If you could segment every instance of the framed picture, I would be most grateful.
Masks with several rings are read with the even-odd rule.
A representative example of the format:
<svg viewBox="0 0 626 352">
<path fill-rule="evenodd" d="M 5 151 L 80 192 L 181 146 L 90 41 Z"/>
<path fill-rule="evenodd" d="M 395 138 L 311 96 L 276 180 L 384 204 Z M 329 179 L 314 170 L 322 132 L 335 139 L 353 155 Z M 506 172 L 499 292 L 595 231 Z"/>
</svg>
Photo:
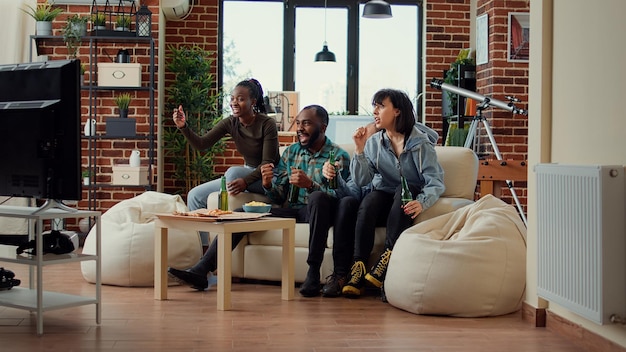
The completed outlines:
<svg viewBox="0 0 626 352">
<path fill-rule="evenodd" d="M 508 14 L 508 30 L 507 53 L 507 61 L 512 62 L 529 62 L 530 37 L 529 34 L 530 29 L 529 20 L 529 13 L 519 13 L 513 12 Z"/>
<path fill-rule="evenodd" d="M 488 16 L 486 13 L 482 15 L 477 17 L 476 22 L 476 65 L 484 64 L 488 63 L 488 47 L 489 43 L 488 38 L 489 38 L 488 23 Z"/>
</svg>

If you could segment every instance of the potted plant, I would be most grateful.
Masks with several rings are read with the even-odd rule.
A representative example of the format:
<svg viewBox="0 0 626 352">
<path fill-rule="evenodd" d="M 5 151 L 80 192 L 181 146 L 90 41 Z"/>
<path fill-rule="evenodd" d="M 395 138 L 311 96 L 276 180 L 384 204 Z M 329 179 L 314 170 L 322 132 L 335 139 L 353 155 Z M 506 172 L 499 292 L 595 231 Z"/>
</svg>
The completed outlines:
<svg viewBox="0 0 626 352">
<path fill-rule="evenodd" d="M 84 169 L 82 172 L 83 184 L 87 186 L 90 184 L 90 177 L 91 171 L 88 169 Z"/>
<path fill-rule="evenodd" d="M 184 46 L 178 47 L 168 46 L 166 71 L 176 76 L 171 86 L 167 88 L 165 111 L 171 112 L 164 115 L 163 123 L 165 127 L 163 129 L 164 152 L 166 160 L 175 165 L 175 179 L 185 182 L 180 186 L 183 192 L 195 186 L 215 177 L 214 168 L 214 158 L 224 151 L 223 140 L 208 149 L 200 151 L 193 148 L 172 122 L 171 111 L 181 103 L 186 110 L 187 124 L 196 132 L 202 134 L 212 128 L 221 118 L 219 107 L 222 96 L 215 87 L 212 53 L 198 46 Z"/>
<path fill-rule="evenodd" d="M 71 58 L 76 58 L 78 50 L 82 37 L 86 35 L 86 24 L 88 20 L 88 17 L 82 17 L 76 14 L 67 19 L 66 25 L 62 29 L 63 40 L 68 50 L 68 56 Z"/>
<path fill-rule="evenodd" d="M 469 123 L 463 125 L 463 129 L 459 128 L 458 116 L 464 113 L 464 111 L 458 111 L 458 94 L 451 92 L 446 92 L 442 94 L 442 113 L 448 120 L 446 125 L 444 121 L 444 144 L 451 146 L 463 146 L 468 133 Z M 471 54 L 471 49 L 462 49 L 450 67 L 445 73 L 444 82 L 453 86 L 457 86 L 459 82 L 459 72 L 464 72 L 460 66 L 474 66 L 474 60 Z M 465 76 L 469 72 L 465 71 Z M 460 108 L 463 109 L 462 105 Z"/>
<path fill-rule="evenodd" d="M 104 13 L 95 13 L 91 15 L 92 29 L 95 31 L 102 30 L 106 29 L 106 17 Z"/>
<path fill-rule="evenodd" d="M 36 21 L 36 35 L 41 36 L 52 35 L 52 22 L 57 16 L 63 12 L 63 9 L 58 7 L 54 9 L 51 4 L 47 1 L 43 3 L 40 3 L 34 8 L 28 5 L 27 4 L 28 10 L 21 9 L 30 16 Z"/>
<path fill-rule="evenodd" d="M 130 93 L 121 93 L 115 97 L 115 103 L 117 106 L 119 110 L 119 116 L 122 118 L 127 118 L 128 114 L 129 104 L 130 106 L 131 97 Z"/>
<path fill-rule="evenodd" d="M 117 16 L 116 19 L 116 25 L 115 30 L 118 31 L 129 31 L 130 29 L 131 20 L 130 16 L 125 16 L 121 15 L 123 16 Z"/>
</svg>

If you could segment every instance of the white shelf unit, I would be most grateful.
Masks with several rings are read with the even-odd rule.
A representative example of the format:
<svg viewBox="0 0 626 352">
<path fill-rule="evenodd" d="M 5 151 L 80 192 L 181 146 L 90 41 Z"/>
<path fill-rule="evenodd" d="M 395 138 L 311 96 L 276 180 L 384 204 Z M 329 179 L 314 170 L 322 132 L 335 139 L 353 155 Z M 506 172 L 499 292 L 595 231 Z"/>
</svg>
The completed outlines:
<svg viewBox="0 0 626 352">
<path fill-rule="evenodd" d="M 100 220 L 101 212 L 80 210 L 70 211 L 53 207 L 41 210 L 35 207 L 5 206 L 0 204 L 0 217 L 7 217 L 27 219 L 29 223 L 29 239 L 36 239 L 36 253 L 42 253 L 42 232 L 44 220 L 75 218 L 94 218 L 96 230 L 96 255 L 86 255 L 73 253 L 58 255 L 53 254 L 33 255 L 15 254 L 15 246 L 10 246 L 13 250 L 13 255 L 7 255 L 4 250 L 0 255 L 0 262 L 6 262 L 29 265 L 29 288 L 15 287 L 9 290 L 0 291 L 0 306 L 4 306 L 32 311 L 36 313 L 38 335 L 43 335 L 43 312 L 52 310 L 84 305 L 95 304 L 96 310 L 96 323 L 101 324 L 101 224 Z M 96 264 L 95 296 L 91 297 L 68 294 L 56 292 L 44 291 L 43 286 L 43 266 L 83 261 L 94 260 Z"/>
</svg>

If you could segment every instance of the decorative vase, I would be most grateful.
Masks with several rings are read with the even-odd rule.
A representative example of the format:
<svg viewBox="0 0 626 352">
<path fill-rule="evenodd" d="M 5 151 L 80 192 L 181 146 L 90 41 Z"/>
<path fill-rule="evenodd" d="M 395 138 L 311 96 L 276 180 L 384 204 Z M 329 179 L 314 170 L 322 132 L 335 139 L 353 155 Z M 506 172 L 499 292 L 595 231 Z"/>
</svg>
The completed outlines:
<svg viewBox="0 0 626 352">
<path fill-rule="evenodd" d="M 87 136 L 95 136 L 96 126 L 96 120 L 94 119 L 88 119 L 85 124 L 84 129 L 84 135 Z"/>
<path fill-rule="evenodd" d="M 83 179 L 83 183 L 85 186 L 89 186 L 90 182 L 90 177 L 84 177 Z"/>
<path fill-rule="evenodd" d="M 140 165 L 140 151 L 137 149 L 136 149 L 131 152 L 131 153 L 129 161 L 129 166 L 132 167 L 139 167 Z"/>
<path fill-rule="evenodd" d="M 36 35 L 41 36 L 51 36 L 52 34 L 52 22 L 50 21 L 37 21 L 36 24 Z"/>
</svg>

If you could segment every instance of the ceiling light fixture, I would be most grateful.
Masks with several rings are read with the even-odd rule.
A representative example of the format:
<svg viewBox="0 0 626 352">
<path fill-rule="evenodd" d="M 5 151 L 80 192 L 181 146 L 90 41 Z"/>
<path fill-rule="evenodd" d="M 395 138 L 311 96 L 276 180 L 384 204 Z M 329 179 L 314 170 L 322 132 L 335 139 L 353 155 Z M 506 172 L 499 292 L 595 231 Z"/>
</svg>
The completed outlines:
<svg viewBox="0 0 626 352">
<path fill-rule="evenodd" d="M 385 1 L 379 0 L 371 0 L 364 5 L 362 17 L 365 18 L 374 18 L 378 19 L 387 18 L 392 18 L 392 13 L 390 4 Z"/>
<path fill-rule="evenodd" d="M 326 0 L 325 0 L 324 5 L 324 42 L 322 51 L 318 52 L 315 56 L 315 62 L 336 62 L 335 54 L 332 52 L 328 50 L 328 46 L 326 40 L 326 27 L 327 15 L 326 17 L 327 5 Z"/>
</svg>

